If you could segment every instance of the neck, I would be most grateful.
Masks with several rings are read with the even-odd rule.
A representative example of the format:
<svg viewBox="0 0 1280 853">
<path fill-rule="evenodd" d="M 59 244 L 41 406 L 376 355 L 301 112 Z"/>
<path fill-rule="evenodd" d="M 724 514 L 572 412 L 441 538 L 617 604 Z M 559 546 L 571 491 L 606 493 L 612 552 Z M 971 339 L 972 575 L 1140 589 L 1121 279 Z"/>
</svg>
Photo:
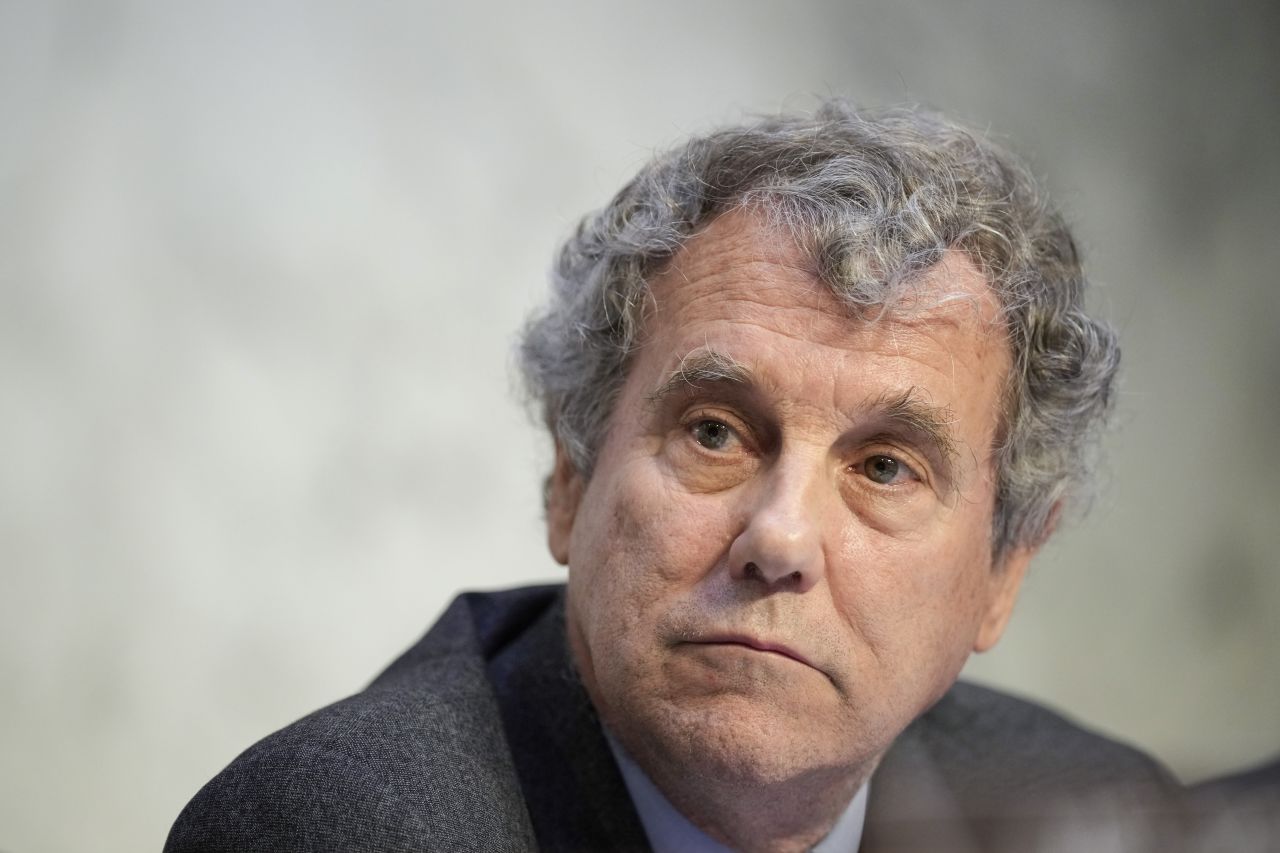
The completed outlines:
<svg viewBox="0 0 1280 853">
<path fill-rule="evenodd" d="M 719 772 L 691 772 L 686 763 L 671 767 L 650 754 L 642 770 L 671 805 L 708 836 L 736 850 L 784 853 L 810 850 L 831 832 L 834 825 L 848 809 L 871 772 L 850 773 L 847 768 L 810 771 L 784 781 L 764 781 L 758 778 L 738 779 Z"/>
</svg>

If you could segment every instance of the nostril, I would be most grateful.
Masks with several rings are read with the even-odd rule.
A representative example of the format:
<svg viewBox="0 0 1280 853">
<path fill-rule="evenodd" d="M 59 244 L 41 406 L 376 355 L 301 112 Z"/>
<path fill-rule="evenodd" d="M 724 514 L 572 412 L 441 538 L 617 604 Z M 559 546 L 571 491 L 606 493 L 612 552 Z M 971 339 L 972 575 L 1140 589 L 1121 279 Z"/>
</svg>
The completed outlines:
<svg viewBox="0 0 1280 853">
<path fill-rule="evenodd" d="M 742 578 L 748 580 L 758 580 L 770 585 L 776 584 L 783 585 L 802 585 L 804 573 L 800 570 L 795 570 L 782 574 L 770 576 L 754 560 L 744 563 L 742 570 Z"/>
</svg>

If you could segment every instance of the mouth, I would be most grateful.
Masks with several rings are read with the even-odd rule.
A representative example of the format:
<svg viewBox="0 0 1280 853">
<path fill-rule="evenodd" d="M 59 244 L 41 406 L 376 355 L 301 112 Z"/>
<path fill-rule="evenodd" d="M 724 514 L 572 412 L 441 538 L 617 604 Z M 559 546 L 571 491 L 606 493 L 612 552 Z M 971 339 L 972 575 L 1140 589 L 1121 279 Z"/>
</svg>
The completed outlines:
<svg viewBox="0 0 1280 853">
<path fill-rule="evenodd" d="M 802 654 L 786 644 L 763 640 L 748 635 L 732 634 L 711 635 L 688 641 L 690 644 L 714 646 L 735 646 L 747 648 L 761 653 L 777 655 L 814 669 L 819 669 L 814 663 Z"/>
</svg>

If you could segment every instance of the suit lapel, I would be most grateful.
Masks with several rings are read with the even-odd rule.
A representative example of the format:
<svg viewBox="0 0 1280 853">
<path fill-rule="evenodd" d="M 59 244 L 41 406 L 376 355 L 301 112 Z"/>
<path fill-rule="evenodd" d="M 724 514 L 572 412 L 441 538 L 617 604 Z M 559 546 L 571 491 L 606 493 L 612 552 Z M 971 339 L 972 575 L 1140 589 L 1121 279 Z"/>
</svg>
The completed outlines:
<svg viewBox="0 0 1280 853">
<path fill-rule="evenodd" d="M 495 688 L 506 734 L 540 849 L 545 851 L 612 850 L 649 851 L 647 839 L 600 727 L 600 723 L 571 662 L 565 637 L 563 594 L 548 611 L 490 661 L 488 671 Z"/>
</svg>

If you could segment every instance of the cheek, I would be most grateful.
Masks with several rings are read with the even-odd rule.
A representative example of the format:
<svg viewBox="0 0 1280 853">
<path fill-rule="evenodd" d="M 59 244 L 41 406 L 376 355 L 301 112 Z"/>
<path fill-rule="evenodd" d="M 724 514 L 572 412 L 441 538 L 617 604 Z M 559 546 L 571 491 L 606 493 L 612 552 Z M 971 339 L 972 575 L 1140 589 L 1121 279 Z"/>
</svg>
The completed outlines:
<svg viewBox="0 0 1280 853">
<path fill-rule="evenodd" d="M 861 537 L 857 543 L 847 544 L 842 569 L 832 573 L 833 596 L 844 617 L 884 663 L 899 676 L 915 672 L 929 678 L 929 673 L 957 668 L 967 656 L 979 625 L 987 588 L 984 550 L 963 542 L 940 545 L 931 542 L 894 540 L 887 537 Z"/>
<path fill-rule="evenodd" d="M 614 469 L 608 480 L 593 481 L 583 498 L 583 508 L 572 530 L 570 550 L 570 592 L 584 604 L 582 615 L 588 623 L 594 623 L 594 636 L 633 629 L 639 621 L 652 621 L 672 598 L 677 597 L 711 570 L 728 546 L 727 513 L 719 500 L 674 488 L 657 466 L 642 461 Z"/>
</svg>

